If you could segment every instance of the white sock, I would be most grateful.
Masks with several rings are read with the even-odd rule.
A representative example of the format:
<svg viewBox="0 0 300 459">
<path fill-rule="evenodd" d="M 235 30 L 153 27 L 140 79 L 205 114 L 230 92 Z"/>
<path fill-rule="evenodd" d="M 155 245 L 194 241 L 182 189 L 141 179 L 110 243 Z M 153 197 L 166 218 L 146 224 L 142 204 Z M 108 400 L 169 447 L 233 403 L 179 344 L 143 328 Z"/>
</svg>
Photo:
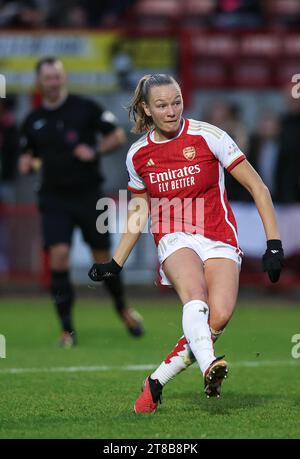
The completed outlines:
<svg viewBox="0 0 300 459">
<path fill-rule="evenodd" d="M 203 374 L 215 358 L 213 344 L 211 337 L 211 333 L 209 325 L 208 326 L 209 311 L 208 305 L 203 301 L 199 300 L 193 300 L 183 305 L 183 311 L 182 322 L 184 334 Z"/>
<path fill-rule="evenodd" d="M 174 348 L 160 365 L 151 375 L 151 379 L 157 379 L 163 385 L 167 384 L 174 377 L 193 363 L 196 361 L 187 342 L 186 338 L 183 335 L 179 340 Z"/>
<path fill-rule="evenodd" d="M 166 358 L 154 372 L 150 375 L 151 379 L 157 379 L 163 387 L 178 374 L 186 369 L 193 364 L 196 360 L 186 339 L 183 335 L 178 341 L 173 349 Z M 217 331 L 210 327 L 211 337 L 214 344 L 223 333 L 224 329 Z"/>
</svg>

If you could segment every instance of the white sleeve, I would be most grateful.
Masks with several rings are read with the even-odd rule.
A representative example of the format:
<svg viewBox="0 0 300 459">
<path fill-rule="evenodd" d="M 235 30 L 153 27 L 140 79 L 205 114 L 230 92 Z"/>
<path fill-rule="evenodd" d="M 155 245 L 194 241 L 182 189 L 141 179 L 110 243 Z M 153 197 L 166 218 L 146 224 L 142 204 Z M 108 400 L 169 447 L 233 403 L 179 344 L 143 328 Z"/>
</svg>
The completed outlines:
<svg viewBox="0 0 300 459">
<path fill-rule="evenodd" d="M 137 173 L 134 166 L 131 155 L 128 155 L 126 160 L 126 164 L 128 175 L 129 180 L 128 183 L 128 189 L 133 192 L 141 193 L 146 191 L 146 186 L 144 182 L 140 176 Z"/>
<path fill-rule="evenodd" d="M 224 168 L 228 171 L 232 170 L 238 163 L 242 161 L 246 158 L 245 156 L 231 137 L 223 130 L 223 134 L 221 138 L 217 138 L 214 136 L 209 136 L 210 138 L 208 142 L 209 147 L 215 156 L 220 162 L 223 168 Z"/>
</svg>

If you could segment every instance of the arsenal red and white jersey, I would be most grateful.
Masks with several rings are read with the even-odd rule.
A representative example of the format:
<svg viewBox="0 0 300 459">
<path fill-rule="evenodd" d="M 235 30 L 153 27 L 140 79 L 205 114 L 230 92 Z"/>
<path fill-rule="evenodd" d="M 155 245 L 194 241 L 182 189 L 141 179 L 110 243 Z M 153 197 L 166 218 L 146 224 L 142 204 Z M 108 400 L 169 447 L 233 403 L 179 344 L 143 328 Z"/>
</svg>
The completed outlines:
<svg viewBox="0 0 300 459">
<path fill-rule="evenodd" d="M 235 219 L 227 198 L 224 182 L 224 168 L 229 171 L 246 158 L 230 136 L 222 130 L 210 124 L 190 119 L 184 119 L 181 131 L 175 138 L 158 142 L 154 140 L 154 131 L 148 133 L 131 146 L 127 156 L 126 164 L 129 176 L 128 189 L 135 193 L 142 193 L 147 192 L 150 198 L 151 214 L 152 223 L 151 228 L 156 244 L 165 234 L 181 231 L 192 233 L 199 233 L 210 239 L 224 242 L 238 248 L 237 229 Z"/>
</svg>

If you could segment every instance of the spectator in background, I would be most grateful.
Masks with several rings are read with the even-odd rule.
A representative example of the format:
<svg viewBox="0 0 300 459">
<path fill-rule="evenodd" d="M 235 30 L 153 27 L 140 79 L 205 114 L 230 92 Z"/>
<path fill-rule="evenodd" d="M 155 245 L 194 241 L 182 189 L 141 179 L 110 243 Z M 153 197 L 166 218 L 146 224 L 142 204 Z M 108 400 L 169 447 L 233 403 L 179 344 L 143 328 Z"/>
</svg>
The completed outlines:
<svg viewBox="0 0 300 459">
<path fill-rule="evenodd" d="M 4 99 L 0 99 L 0 202 L 14 201 L 14 189 L 16 173 L 17 153 L 17 130 L 15 117 L 13 111 L 13 99 L 9 98 Z"/>
<path fill-rule="evenodd" d="M 270 112 L 268 113 L 264 113 L 259 122 L 258 125 L 257 131 L 250 137 L 249 146 L 248 160 L 257 171 L 267 186 L 273 199 L 277 198 L 276 174 L 279 154 L 279 132 L 280 128 L 278 115 Z"/>
<path fill-rule="evenodd" d="M 51 3 L 51 11 L 48 18 L 48 24 L 52 26 L 69 27 L 96 27 L 103 26 L 112 27 L 117 25 L 120 18 L 136 0 L 103 0 L 99 1 L 89 0 L 53 0 Z"/>
<path fill-rule="evenodd" d="M 277 186 L 278 190 L 277 201 L 285 203 L 300 203 L 300 98 L 297 98 L 300 94 L 296 94 L 296 91 L 290 83 L 284 90 L 284 94 L 286 99 L 287 108 L 286 113 L 282 116 L 279 140 L 279 157 L 276 176 L 277 176 Z"/>
<path fill-rule="evenodd" d="M 128 10 L 137 0 L 102 0 L 101 4 L 103 7 L 103 12 L 101 16 L 101 21 L 99 25 L 108 27 L 112 27 L 117 25 L 120 19 Z M 95 2 L 92 0 L 87 0 L 88 3 L 94 4 Z"/>
<path fill-rule="evenodd" d="M 0 0 L 0 27 L 3 28 L 12 26 L 15 19 L 19 12 L 19 6 L 17 2 L 13 1 L 8 1 Z"/>
<path fill-rule="evenodd" d="M 88 23 L 88 16 L 87 12 L 81 5 L 75 4 L 67 11 L 66 20 L 66 24 L 65 22 L 66 27 L 75 28 L 87 28 L 89 24 Z"/>
<path fill-rule="evenodd" d="M 0 27 L 8 27 L 26 29 L 39 29 L 45 27 L 47 18 L 46 14 L 39 1 L 35 0 L 23 0 L 21 1 L 0 1 Z"/>
<path fill-rule="evenodd" d="M 44 244 L 50 255 L 51 283 L 50 290 L 62 328 L 60 343 L 62 347 L 70 347 L 76 343 L 72 313 L 74 301 L 74 291 L 69 274 L 70 250 L 74 228 L 79 227 L 96 260 L 100 262 L 109 259 L 110 238 L 107 232 L 100 234 L 95 226 L 99 213 L 96 209 L 96 203 L 102 195 L 101 188 L 103 177 L 100 171 L 100 156 L 113 151 L 125 142 L 126 137 L 123 129 L 117 125 L 117 121 L 114 115 L 91 100 L 72 94 L 68 94 L 66 83 L 66 76 L 63 63 L 55 57 L 45 57 L 38 62 L 36 68 L 37 82 L 42 95 L 42 105 L 27 116 L 23 124 L 20 144 L 22 152 L 19 161 L 19 169 L 22 174 L 30 173 L 39 160 L 42 164 L 39 194 L 39 208 L 41 213 Z M 130 333 L 135 336 L 139 336 L 144 332 L 139 315 L 127 306 L 121 276 L 105 279 L 105 285 L 113 299 L 116 311 Z M 102 134 L 101 143 L 97 138 Z"/>
<path fill-rule="evenodd" d="M 243 124 L 240 119 L 240 112 L 239 108 L 236 104 L 219 101 L 212 104 L 207 113 L 205 120 L 227 132 L 240 147 L 242 152 L 247 155 L 248 145 L 248 134 Z M 243 201 L 248 199 L 247 196 L 248 194 L 244 188 L 225 171 L 225 180 L 228 197 L 230 201 Z"/>
<path fill-rule="evenodd" d="M 222 101 L 219 101 L 212 104 L 207 113 L 208 122 L 214 124 L 222 129 L 227 131 L 241 147 L 240 147 L 243 152 L 247 150 L 248 146 L 248 135 L 246 129 L 241 121 L 241 117 L 240 108 L 235 104 Z"/>
<path fill-rule="evenodd" d="M 120 89 L 125 90 L 131 90 L 134 84 L 132 76 L 133 68 L 132 58 L 129 53 L 125 49 L 122 43 L 122 39 L 118 39 L 112 46 L 112 61 L 117 78 Z"/>
<path fill-rule="evenodd" d="M 81 28 L 88 27 L 88 15 L 86 9 L 82 5 L 80 1 L 68 0 L 51 0 L 51 2 L 49 5 L 47 19 L 47 25 L 50 27 L 73 28 Z"/>
<path fill-rule="evenodd" d="M 262 5 L 266 19 L 274 26 L 293 27 L 300 27 L 300 4 L 299 0 L 262 0 Z"/>
<path fill-rule="evenodd" d="M 260 0 L 218 0 L 217 4 L 218 4 L 214 21 L 214 25 L 220 27 L 256 27 L 261 26 L 263 22 L 262 17 L 261 8 L 261 4 Z"/>
<path fill-rule="evenodd" d="M 191 2 L 187 2 L 187 7 L 185 8 L 183 4 L 183 7 L 181 15 L 181 25 L 184 27 L 211 27 L 213 23 L 215 15 L 215 11 L 217 7 L 217 0 L 205 0 L 199 1 L 195 0 Z"/>
<path fill-rule="evenodd" d="M 127 12 L 128 8 L 134 4 L 137 0 L 101 0 L 97 1 L 89 0 L 0 0 L 0 27 L 5 28 L 39 29 L 46 27 L 60 27 L 64 28 L 68 27 L 81 28 L 96 27 L 103 26 L 112 27 L 118 25 L 119 18 Z"/>
</svg>

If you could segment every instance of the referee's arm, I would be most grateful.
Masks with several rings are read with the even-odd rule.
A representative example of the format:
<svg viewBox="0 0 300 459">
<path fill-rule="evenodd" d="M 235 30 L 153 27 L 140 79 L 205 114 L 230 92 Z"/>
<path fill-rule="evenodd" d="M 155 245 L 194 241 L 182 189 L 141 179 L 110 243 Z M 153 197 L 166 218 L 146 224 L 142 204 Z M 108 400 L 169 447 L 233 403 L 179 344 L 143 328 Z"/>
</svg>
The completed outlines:
<svg viewBox="0 0 300 459">
<path fill-rule="evenodd" d="M 100 133 L 101 133 L 101 139 L 99 144 L 96 149 L 99 155 L 104 155 L 113 151 L 122 145 L 127 141 L 127 137 L 123 128 L 120 126 L 116 117 L 111 111 L 105 109 L 100 105 L 90 100 L 90 108 L 91 118 L 90 122 L 94 129 Z"/>
<path fill-rule="evenodd" d="M 38 171 L 41 166 L 41 159 L 37 157 L 34 153 L 34 143 L 31 138 L 28 119 L 26 119 L 22 126 L 20 131 L 19 148 L 18 168 L 18 172 L 23 175 L 33 172 Z"/>
<path fill-rule="evenodd" d="M 125 132 L 123 128 L 119 127 L 116 127 L 115 129 L 104 136 L 103 137 L 97 150 L 100 155 L 104 155 L 111 152 L 116 149 L 122 145 L 127 141 L 127 137 Z"/>
</svg>

